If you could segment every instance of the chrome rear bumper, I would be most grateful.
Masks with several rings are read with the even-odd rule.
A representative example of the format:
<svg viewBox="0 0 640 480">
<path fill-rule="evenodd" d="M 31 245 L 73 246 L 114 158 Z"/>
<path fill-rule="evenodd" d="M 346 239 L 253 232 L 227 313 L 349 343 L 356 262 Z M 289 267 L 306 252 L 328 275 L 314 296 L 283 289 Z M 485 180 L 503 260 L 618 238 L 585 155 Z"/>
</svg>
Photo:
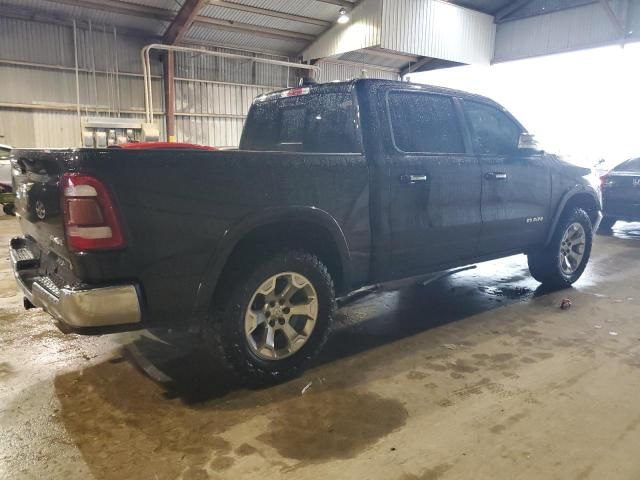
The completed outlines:
<svg viewBox="0 0 640 480">
<path fill-rule="evenodd" d="M 97 288 L 77 289 L 66 287 L 59 288 L 47 277 L 38 276 L 34 268 L 35 262 L 30 262 L 24 249 L 15 247 L 16 242 L 11 241 L 10 256 L 14 275 L 17 283 L 26 298 L 35 306 L 41 308 L 55 318 L 72 327 L 80 328 L 85 327 L 99 327 L 132 324 L 141 322 L 141 311 L 138 290 L 137 286 L 132 284 L 95 287 Z"/>
</svg>

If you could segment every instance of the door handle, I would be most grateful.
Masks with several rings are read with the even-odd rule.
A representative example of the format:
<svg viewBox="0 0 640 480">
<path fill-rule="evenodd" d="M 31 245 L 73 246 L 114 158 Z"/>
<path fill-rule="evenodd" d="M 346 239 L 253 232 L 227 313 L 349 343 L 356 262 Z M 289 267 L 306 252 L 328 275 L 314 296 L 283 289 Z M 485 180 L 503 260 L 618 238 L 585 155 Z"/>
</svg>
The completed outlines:
<svg viewBox="0 0 640 480">
<path fill-rule="evenodd" d="M 429 181 L 427 175 L 415 174 L 405 174 L 400 176 L 400 182 L 402 183 L 411 184 L 421 182 L 425 182 Z"/>
<path fill-rule="evenodd" d="M 503 172 L 489 172 L 485 174 L 485 178 L 488 180 L 507 180 L 508 178 L 507 173 Z"/>
</svg>

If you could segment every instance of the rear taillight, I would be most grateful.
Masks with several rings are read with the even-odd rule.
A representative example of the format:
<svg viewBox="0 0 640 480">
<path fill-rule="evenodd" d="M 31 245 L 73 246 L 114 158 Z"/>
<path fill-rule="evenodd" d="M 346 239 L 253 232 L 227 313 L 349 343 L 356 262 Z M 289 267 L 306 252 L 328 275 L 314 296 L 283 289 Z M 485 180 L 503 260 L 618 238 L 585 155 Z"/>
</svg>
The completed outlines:
<svg viewBox="0 0 640 480">
<path fill-rule="evenodd" d="M 602 188 L 610 187 L 614 185 L 615 184 L 615 180 L 608 175 L 604 175 L 600 177 L 601 187 Z"/>
<path fill-rule="evenodd" d="M 87 251 L 123 248 L 125 244 L 119 220 L 109 193 L 104 184 L 96 178 L 88 175 L 72 173 L 63 175 L 62 182 L 62 198 L 65 228 L 68 248 L 73 251 Z"/>
</svg>

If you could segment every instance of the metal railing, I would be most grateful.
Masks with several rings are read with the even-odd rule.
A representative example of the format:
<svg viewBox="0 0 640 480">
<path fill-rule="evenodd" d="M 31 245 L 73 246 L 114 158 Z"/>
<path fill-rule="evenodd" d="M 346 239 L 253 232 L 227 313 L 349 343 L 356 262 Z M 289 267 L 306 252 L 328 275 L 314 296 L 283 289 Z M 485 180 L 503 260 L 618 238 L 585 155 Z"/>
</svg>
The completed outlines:
<svg viewBox="0 0 640 480">
<path fill-rule="evenodd" d="M 141 51 L 141 57 L 143 69 L 145 98 L 145 118 L 147 123 L 153 123 L 153 103 L 150 54 L 150 50 L 159 50 L 175 52 L 187 52 L 238 60 L 251 61 L 258 63 L 270 64 L 290 68 L 306 70 L 312 71 L 317 75 L 321 69 L 317 66 L 278 60 L 212 51 L 204 48 L 187 47 L 161 44 L 147 44 Z"/>
</svg>

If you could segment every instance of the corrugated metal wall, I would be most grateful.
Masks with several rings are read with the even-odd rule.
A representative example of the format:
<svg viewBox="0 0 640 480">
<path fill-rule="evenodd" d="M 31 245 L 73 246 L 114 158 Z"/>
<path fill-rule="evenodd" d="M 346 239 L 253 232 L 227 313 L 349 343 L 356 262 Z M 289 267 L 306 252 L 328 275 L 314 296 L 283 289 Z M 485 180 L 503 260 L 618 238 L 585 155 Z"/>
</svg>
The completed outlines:
<svg viewBox="0 0 640 480">
<path fill-rule="evenodd" d="M 387 50 L 408 54 L 435 58 L 462 63 L 489 63 L 492 57 L 495 35 L 495 27 L 492 16 L 438 0 L 363 0 L 351 13 L 352 21 L 344 25 L 335 25 L 303 52 L 304 60 L 324 58 L 375 46 L 379 46 Z"/>
<path fill-rule="evenodd" d="M 497 29 L 494 62 L 500 62 L 570 51 L 622 42 L 620 34 L 600 3 L 596 2 L 587 5 L 507 22 L 499 24 Z M 638 27 L 640 23 L 640 9 L 635 1 L 628 4 L 626 0 L 611 0 L 609 4 L 619 18 L 624 18 L 629 4 L 629 31 L 627 40 L 640 38 Z"/>
<path fill-rule="evenodd" d="M 254 98 L 263 93 L 286 87 L 294 81 L 288 68 L 279 66 L 187 53 L 176 54 L 176 106 L 176 137 L 179 142 L 198 143 L 221 147 L 232 147 L 238 145 L 245 117 Z M 246 53 L 244 55 L 283 60 L 289 60 L 286 57 Z M 217 48 L 212 50 L 238 54 L 238 51 Z"/>
<path fill-rule="evenodd" d="M 73 31 L 72 27 L 0 17 L 0 76 L 2 83 L 0 90 L 0 142 L 20 147 L 59 147 L 80 146 L 79 121 L 76 111 L 76 87 Z M 284 67 L 184 53 L 176 54 L 176 131 L 178 140 L 217 146 L 237 146 L 247 111 L 254 97 L 265 92 L 285 87 L 293 81 L 291 72 Z M 80 99 L 82 116 L 117 116 L 143 119 L 144 93 L 140 55 L 140 49 L 149 42 L 139 38 L 114 35 L 112 27 L 93 25 L 92 31 L 77 29 Z M 164 139 L 164 97 L 162 87 L 162 65 L 152 56 L 152 66 L 155 118 L 161 125 L 161 134 Z M 252 56 L 256 54 L 218 48 L 214 50 Z M 259 55 L 286 61 L 287 57 Z M 116 79 L 116 55 L 119 74 Z"/>
<path fill-rule="evenodd" d="M 316 40 L 303 53 L 304 60 L 324 58 L 347 52 L 379 45 L 381 41 L 381 18 L 382 0 L 364 0 L 350 12 L 351 22 L 344 24 L 336 24 Z"/>
<path fill-rule="evenodd" d="M 389 50 L 468 64 L 488 64 L 492 57 L 494 45 L 495 29 L 492 16 L 437 0 L 383 0 L 382 13 L 382 26 L 381 47 Z"/>
<path fill-rule="evenodd" d="M 73 29 L 68 26 L 0 17 L 0 142 L 20 147 L 67 147 L 80 145 L 79 124 L 76 108 L 75 58 Z M 93 24 L 91 31 L 78 27 L 77 34 L 81 116 L 116 116 L 118 111 L 122 117 L 143 119 L 144 95 L 140 50 L 146 42 L 142 39 L 114 34 L 112 27 Z M 155 61 L 152 72 L 154 98 L 163 124 L 163 104 L 161 66 Z"/>
<path fill-rule="evenodd" d="M 0 142 L 20 147 L 67 147 L 80 145 L 79 122 L 76 110 L 76 88 L 73 29 L 68 26 L 0 17 Z M 177 53 L 175 59 L 175 88 L 176 136 L 179 141 L 223 147 L 237 147 L 245 117 L 253 99 L 263 93 L 295 85 L 295 73 L 285 67 L 207 56 L 196 53 Z M 140 50 L 148 42 L 141 38 L 113 34 L 112 27 L 93 25 L 92 32 L 79 28 L 77 32 L 81 116 L 117 116 L 143 119 L 144 97 Z M 347 80 L 360 77 L 365 68 L 367 77 L 397 79 L 397 71 L 352 63 L 321 62 L 320 81 Z M 164 98 L 162 86 L 162 67 L 156 56 L 152 55 L 152 65 L 155 120 L 160 123 L 161 136 L 164 140 Z M 216 48 L 212 50 L 284 60 L 288 57 L 242 52 L 235 49 Z M 115 76 L 116 62 L 119 74 Z"/>
<path fill-rule="evenodd" d="M 383 69 L 368 65 L 361 65 L 354 63 L 346 63 L 322 61 L 317 63 L 321 69 L 319 78 L 319 82 L 329 82 L 337 80 L 348 80 L 365 77 L 368 78 L 376 78 L 394 80 L 400 80 L 399 72 L 393 69 Z"/>
</svg>

